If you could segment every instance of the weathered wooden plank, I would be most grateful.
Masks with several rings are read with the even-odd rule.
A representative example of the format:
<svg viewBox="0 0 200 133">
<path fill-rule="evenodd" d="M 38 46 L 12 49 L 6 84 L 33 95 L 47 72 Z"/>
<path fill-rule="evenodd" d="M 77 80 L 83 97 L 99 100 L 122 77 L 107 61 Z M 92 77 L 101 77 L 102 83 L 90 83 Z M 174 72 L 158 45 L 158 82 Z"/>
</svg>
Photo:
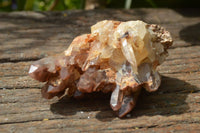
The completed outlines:
<svg viewBox="0 0 200 133">
<path fill-rule="evenodd" d="M 79 100 L 79 101 L 71 99 L 67 99 L 65 98 L 59 102 L 57 102 L 56 98 L 49 101 L 41 98 L 39 89 L 30 89 L 24 90 L 23 88 L 19 90 L 0 90 L 1 101 L 0 102 L 1 103 L 0 107 L 2 110 L 0 114 L 0 125 L 3 124 L 14 123 L 12 122 L 20 123 L 32 121 L 41 121 L 46 118 L 51 119 L 76 119 L 77 117 L 83 119 L 87 119 L 88 116 L 92 118 L 98 117 L 100 111 L 102 112 L 101 117 L 104 118 L 115 117 L 113 112 L 109 106 L 109 96 L 105 97 L 102 95 L 92 95 L 84 100 Z M 174 93 L 170 94 L 162 93 L 159 92 L 152 95 L 143 94 L 139 101 L 138 106 L 132 113 L 133 117 L 144 115 L 152 116 L 157 115 L 171 115 L 194 112 L 200 112 L 200 97 L 199 93 L 186 92 L 182 94 Z M 89 99 L 96 99 L 94 101 Z M 56 113 L 56 115 L 51 113 Z"/>
<path fill-rule="evenodd" d="M 1 32 L 0 39 L 1 49 L 4 54 L 0 56 L 0 60 L 20 60 L 31 59 L 34 57 L 44 57 L 44 55 L 50 55 L 59 52 L 63 51 L 63 46 L 68 46 L 74 37 L 83 33 L 89 33 L 89 26 L 95 23 L 101 19 L 102 21 L 102 16 L 103 12 L 106 12 L 106 13 L 103 19 L 128 20 L 141 19 L 151 23 L 156 23 L 160 24 L 164 26 L 171 32 L 173 37 L 176 41 L 180 40 L 179 32 L 184 28 L 189 26 L 194 25 L 199 23 L 199 17 L 191 18 L 189 20 L 176 12 L 172 10 L 164 9 L 159 10 L 159 13 L 153 14 L 157 11 L 146 9 L 138 9 L 134 10 L 127 11 L 123 10 L 109 10 L 108 14 L 106 10 L 104 11 L 93 11 L 97 19 L 88 19 L 88 15 L 92 14 L 89 12 L 66 12 L 67 17 L 63 17 L 63 13 L 54 13 L 50 18 L 48 13 L 43 16 L 43 21 L 34 16 L 38 16 L 27 13 L 20 13 L 23 15 L 18 15 L 16 16 L 24 19 L 19 19 L 13 18 L 14 15 L 11 12 L 11 15 L 0 14 L 0 25 L 5 25 L 0 27 Z M 191 46 L 191 44 L 182 40 L 181 39 L 182 43 L 175 43 L 173 47 L 180 46 Z M 196 40 L 196 44 L 200 44 L 199 40 Z M 29 55 L 31 51 L 34 54 Z M 190 34 L 187 35 L 192 38 Z M 171 20 L 168 18 L 173 18 Z M 41 15 L 40 13 L 37 14 Z"/>
<path fill-rule="evenodd" d="M 200 47 L 198 46 L 193 47 L 181 48 L 173 49 L 169 50 L 169 56 L 162 66 L 167 66 L 172 64 L 177 65 L 182 65 L 187 64 L 187 65 L 191 63 L 198 65 L 199 65 L 199 61 L 200 51 L 199 53 Z M 15 63 L 15 61 L 9 60 L 7 64 L 5 63 L 0 64 L 0 65 L 2 69 L 0 72 L 0 74 L 4 74 L 10 73 L 12 72 L 7 72 L 11 69 L 16 71 L 16 72 L 22 69 L 23 70 L 28 70 L 28 65 L 30 65 L 30 62 L 24 62 L 19 60 L 19 63 Z M 33 58 L 34 60 L 36 60 L 40 58 L 41 57 L 37 57 L 34 59 L 34 56 Z M 23 72 L 22 70 L 23 75 L 25 71 Z M 15 73 L 14 71 L 13 73 Z M 1 75 L 3 76 L 5 75 Z"/>
<path fill-rule="evenodd" d="M 166 60 L 163 65 L 159 67 L 159 72 L 163 75 L 172 75 L 175 79 L 176 77 L 179 79 L 191 82 L 192 80 L 193 84 L 195 81 L 193 80 L 196 80 L 196 84 L 199 84 L 198 79 L 199 81 L 200 73 L 199 74 L 200 66 L 200 62 L 199 58 L 192 58 L 194 54 L 188 54 L 187 58 L 185 60 L 184 57 L 178 55 L 177 59 L 172 59 L 173 55 L 170 55 L 171 59 Z M 28 76 L 28 69 L 31 62 L 21 62 L 17 63 L 6 63 L 0 64 L 1 68 L 0 73 L 0 88 L 20 88 L 41 87 L 42 83 L 40 83 L 32 79 Z M 179 73 L 184 73 L 184 75 L 182 74 Z M 188 58 L 190 57 L 191 55 L 191 58 Z"/>
<path fill-rule="evenodd" d="M 48 132 L 49 129 L 57 129 L 59 132 L 58 128 L 64 129 L 67 131 L 72 131 L 93 132 L 97 131 L 101 132 L 112 131 L 113 128 L 115 132 L 117 130 L 119 131 L 118 132 L 129 129 L 131 130 L 140 129 L 144 129 L 154 127 L 166 127 L 179 125 L 183 123 L 183 124 L 187 124 L 198 123 L 199 121 L 199 113 L 192 113 L 188 114 L 176 115 L 166 117 L 164 116 L 144 116 L 137 118 L 133 119 L 129 119 L 127 120 L 128 122 L 122 124 L 122 120 L 121 120 L 117 118 L 112 119 L 108 119 L 106 123 L 103 121 L 96 119 L 91 115 L 91 117 L 89 118 L 82 118 L 81 120 L 70 118 L 69 120 L 67 119 L 58 119 L 50 120 L 42 121 L 44 120 L 30 122 L 32 121 L 24 122 L 23 124 L 19 123 L 8 124 L 4 125 L 0 125 L 1 129 L 9 131 L 13 129 L 16 131 L 20 130 L 25 131 L 30 130 L 30 129 L 31 127 L 38 131 L 44 130 Z M 33 132 L 34 130 L 31 129 Z M 72 128 L 75 127 L 77 128 Z"/>
<path fill-rule="evenodd" d="M 19 118 L 19 114 L 23 113 L 25 114 L 37 112 L 35 113 L 44 112 L 50 113 L 49 112 L 50 104 L 52 108 L 56 107 L 61 108 L 63 103 L 64 104 L 66 111 L 64 109 L 63 112 L 71 114 L 77 110 L 87 110 L 87 108 L 85 107 L 88 103 L 93 104 L 88 109 L 89 110 L 99 110 L 108 111 L 112 112 L 112 111 L 108 105 L 109 105 L 109 99 L 108 97 L 104 98 L 103 97 L 96 94 L 94 96 L 90 96 L 91 98 L 89 98 L 81 100 L 74 101 L 74 99 L 70 99 L 62 100 L 62 102 L 58 102 L 57 98 L 52 99 L 54 100 L 49 100 L 41 99 L 40 93 L 39 89 L 37 95 L 32 95 L 32 91 L 28 91 L 30 94 L 26 94 L 27 92 L 26 90 L 24 93 L 22 90 L 23 95 L 21 97 L 23 98 L 13 98 L 12 95 L 9 95 L 3 92 L 0 97 L 5 99 L 1 101 L 1 106 L 0 104 L 1 109 L 0 116 L 5 115 L 10 115 L 18 116 Z M 179 110 L 175 108 L 185 108 L 185 112 L 192 111 L 199 111 L 200 109 L 199 105 L 200 103 L 199 99 L 200 95 L 198 93 L 186 92 L 185 92 L 181 94 L 173 93 L 167 94 L 169 93 L 160 93 L 160 90 L 158 93 L 150 95 L 142 94 L 141 98 L 140 98 L 142 102 L 138 102 L 142 105 L 137 105 L 139 106 L 137 110 L 141 110 L 135 112 L 140 114 L 149 112 L 150 114 L 154 112 L 159 114 L 159 110 L 164 113 L 172 109 L 177 111 L 179 111 L 175 113 L 179 113 L 183 111 L 184 110 Z M 88 99 L 92 99 L 93 98 L 97 100 L 94 102 L 88 101 Z M 100 101 L 103 101 L 108 104 L 104 105 L 102 105 L 104 104 Z M 164 108 L 168 108 L 165 111 Z M 32 98 L 34 96 L 37 98 Z M 171 101 L 171 98 L 175 98 L 173 99 Z M 21 107 L 22 108 L 17 108 L 17 107 Z M 0 121 L 3 122 L 3 119 Z M 74 103 L 76 104 L 78 105 L 74 105 Z M 97 96 L 97 98 L 94 97 Z M 7 97 L 9 98 L 4 98 Z"/>
<path fill-rule="evenodd" d="M 198 37 L 199 31 L 200 16 L 191 17 L 185 16 L 185 13 L 193 15 L 193 11 L 188 10 L 184 12 L 176 10 L 166 9 L 135 9 L 133 10 L 106 10 L 84 11 L 49 12 L 37 13 L 32 12 L 10 13 L 0 13 L 0 101 L 0 132 L 158 132 L 162 133 L 171 131 L 176 132 L 199 132 L 200 114 L 200 95 L 199 91 L 200 85 L 200 41 Z M 111 109 L 109 103 L 110 94 L 92 94 L 82 100 L 75 100 L 64 97 L 59 102 L 57 98 L 49 100 L 41 98 L 40 89 L 42 84 L 30 78 L 27 74 L 30 63 L 41 58 L 63 52 L 68 46 L 74 37 L 81 34 L 89 32 L 89 27 L 98 21 L 103 19 L 126 20 L 133 20 L 140 19 L 150 23 L 157 23 L 167 28 L 171 33 L 174 39 L 174 44 L 169 50 L 169 56 L 165 62 L 158 68 L 162 76 L 162 84 L 157 92 L 151 93 L 142 92 L 137 105 L 128 118 L 124 119 L 119 119 Z"/>
<path fill-rule="evenodd" d="M 47 41 L 46 39 L 42 41 L 39 41 L 37 40 L 27 44 L 28 45 L 23 44 L 21 47 L 19 42 L 17 43 L 16 41 L 14 44 L 6 43 L 4 40 L 4 45 L 0 46 L 2 47 L 1 52 L 2 50 L 4 54 L 0 55 L 0 61 L 2 62 L 6 62 L 6 60 L 8 60 L 7 62 L 14 60 L 21 60 L 23 61 L 25 59 L 29 60 L 33 59 L 41 58 L 45 56 L 50 55 L 56 54 L 64 51 L 70 43 L 72 39 L 72 37 L 69 41 L 68 39 L 56 41 L 49 40 Z M 192 49 L 194 47 L 191 47 L 189 48 L 188 46 L 191 46 L 191 44 L 183 42 L 175 42 L 172 48 L 181 47 L 187 46 L 188 47 L 184 50 L 183 48 L 183 52 L 188 53 L 191 51 L 196 52 L 199 48 L 200 47 L 195 47 L 198 49 Z M 179 49 L 178 49 L 173 52 L 180 51 Z M 35 47 L 30 48 L 33 44 Z M 19 39 L 23 42 L 24 39 Z M 199 44 L 198 42 L 196 45 Z M 11 48 L 8 47 L 13 47 Z M 189 51 L 186 50 L 188 49 Z M 190 48 L 191 50 L 189 50 Z M 33 54 L 30 54 L 31 53 Z"/>
<path fill-rule="evenodd" d="M 198 67 L 200 66 L 200 58 L 197 57 L 193 58 L 193 54 L 190 54 L 186 55 L 188 58 L 180 57 L 180 59 L 178 55 L 177 59 L 173 59 L 174 56 L 171 52 L 170 55 L 166 61 L 159 67 L 159 71 L 162 73 L 164 73 L 164 71 L 168 71 L 168 70 L 172 71 L 176 71 L 178 69 L 176 68 L 183 69 L 182 67 L 188 67 L 192 69 L 188 70 L 190 69 L 186 70 L 189 72 L 196 71 L 189 65 L 192 65 Z M 25 62 L 9 63 L 1 63 L 0 66 L 1 70 L 0 71 L 0 77 L 7 77 L 22 76 L 26 76 L 28 74 L 28 70 L 30 66 L 31 62 L 29 61 Z M 198 69 L 197 67 L 197 69 L 196 72 Z M 182 54 L 184 54 L 183 52 Z M 188 57 L 192 57 L 190 58 Z"/>
<path fill-rule="evenodd" d="M 29 88 L 33 87 L 38 88 L 40 87 L 41 88 L 44 83 L 40 83 L 33 79 L 28 76 L 14 76 L 12 77 L 7 77 L 1 78 L 0 82 L 0 86 L 1 90 L 3 88 L 8 89 L 12 89 L 25 88 Z"/>
<path fill-rule="evenodd" d="M 28 76 L 14 76 L 12 77 L 5 77 L 0 80 L 0 88 L 3 89 L 3 88 L 8 89 L 12 89 L 29 88 L 41 88 L 44 83 L 41 83 L 35 80 L 34 80 Z M 177 81 L 183 80 L 183 83 L 180 84 L 184 84 L 184 82 L 184 81 L 188 83 L 189 84 L 193 84 L 198 87 L 200 87 L 199 81 L 199 77 L 200 73 L 198 72 L 186 72 L 186 73 L 183 71 L 182 70 L 178 72 L 174 70 L 176 72 L 172 72 L 172 70 L 165 70 L 167 71 L 163 71 L 163 75 L 169 76 L 168 77 L 173 79 L 167 84 L 171 84 L 170 87 L 175 85 L 175 87 L 172 87 L 174 90 L 176 86 L 177 87 L 176 82 Z M 180 72 L 184 72 L 184 75 L 177 74 Z M 163 82 L 165 82 L 164 79 Z M 178 85 L 180 85 L 179 82 Z M 171 72 L 173 73 L 170 73 Z"/>
<path fill-rule="evenodd" d="M 196 133 L 200 132 L 200 130 L 199 123 L 191 123 L 185 124 L 183 121 L 183 124 L 169 125 L 171 124 L 164 126 L 166 127 L 152 127 L 149 129 L 141 129 L 134 131 L 137 132 L 148 132 L 146 131 L 150 132 L 163 133 L 173 132 L 188 133 Z"/>
</svg>

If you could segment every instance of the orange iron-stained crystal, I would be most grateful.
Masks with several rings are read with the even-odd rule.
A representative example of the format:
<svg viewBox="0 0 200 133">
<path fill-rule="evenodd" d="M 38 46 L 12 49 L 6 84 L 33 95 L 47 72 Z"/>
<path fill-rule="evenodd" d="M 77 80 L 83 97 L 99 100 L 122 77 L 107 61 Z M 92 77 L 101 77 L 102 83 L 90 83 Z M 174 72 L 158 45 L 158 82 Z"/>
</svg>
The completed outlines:
<svg viewBox="0 0 200 133">
<path fill-rule="evenodd" d="M 83 97 L 85 93 L 89 93 L 99 91 L 101 91 L 105 93 L 112 92 L 110 103 L 112 109 L 117 112 L 119 117 L 123 117 L 134 108 L 142 87 L 143 88 L 150 92 L 156 91 L 160 85 L 161 81 L 160 76 L 156 69 L 165 59 L 168 55 L 167 50 L 172 44 L 172 39 L 170 33 L 158 25 L 152 24 L 147 24 L 141 21 L 130 21 L 124 22 L 108 20 L 104 20 L 99 22 L 91 27 L 91 34 L 86 34 L 76 37 L 68 48 L 68 49 L 58 56 L 45 58 L 35 62 L 30 66 L 29 75 L 33 78 L 41 82 L 46 82 L 45 86 L 42 89 L 42 97 L 49 99 L 55 96 L 60 97 L 65 94 L 79 98 Z"/>
</svg>

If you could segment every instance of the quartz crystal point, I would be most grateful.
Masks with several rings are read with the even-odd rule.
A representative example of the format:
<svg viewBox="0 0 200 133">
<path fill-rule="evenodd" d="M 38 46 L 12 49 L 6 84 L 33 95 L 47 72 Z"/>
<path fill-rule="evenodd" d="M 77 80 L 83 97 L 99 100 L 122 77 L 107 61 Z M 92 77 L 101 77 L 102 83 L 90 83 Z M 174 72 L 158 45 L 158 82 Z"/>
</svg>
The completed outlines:
<svg viewBox="0 0 200 133">
<path fill-rule="evenodd" d="M 41 82 L 46 82 L 41 92 L 43 97 L 49 99 L 55 96 L 60 97 L 65 94 L 78 98 L 83 97 L 85 93 L 89 93 L 99 91 L 106 93 L 108 92 L 112 92 L 110 103 L 112 109 L 118 113 L 119 117 L 123 117 L 133 109 L 136 104 L 141 88 L 144 88 L 150 92 L 156 91 L 160 85 L 161 81 L 159 74 L 156 70 L 157 66 L 161 64 L 165 59 L 167 55 L 167 50 L 172 44 L 172 39 L 169 32 L 157 25 L 153 24 L 147 24 L 141 21 L 131 21 L 125 22 L 104 20 L 104 21 L 99 22 L 91 27 L 91 34 L 85 34 L 75 38 L 67 50 L 63 53 L 54 57 L 48 57 L 35 62 L 30 66 L 29 75 L 33 78 Z"/>
</svg>

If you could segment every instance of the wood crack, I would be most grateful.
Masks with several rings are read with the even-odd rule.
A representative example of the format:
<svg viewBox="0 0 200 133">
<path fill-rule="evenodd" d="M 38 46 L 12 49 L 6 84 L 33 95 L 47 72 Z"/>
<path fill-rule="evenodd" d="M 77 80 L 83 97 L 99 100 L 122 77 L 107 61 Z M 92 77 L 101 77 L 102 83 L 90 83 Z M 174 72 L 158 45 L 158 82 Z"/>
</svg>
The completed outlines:
<svg viewBox="0 0 200 133">
<path fill-rule="evenodd" d="M 41 57 L 34 57 L 32 58 L 26 58 L 16 59 L 4 58 L 0 59 L 0 63 L 17 63 L 22 62 L 35 61 L 41 59 Z"/>
</svg>

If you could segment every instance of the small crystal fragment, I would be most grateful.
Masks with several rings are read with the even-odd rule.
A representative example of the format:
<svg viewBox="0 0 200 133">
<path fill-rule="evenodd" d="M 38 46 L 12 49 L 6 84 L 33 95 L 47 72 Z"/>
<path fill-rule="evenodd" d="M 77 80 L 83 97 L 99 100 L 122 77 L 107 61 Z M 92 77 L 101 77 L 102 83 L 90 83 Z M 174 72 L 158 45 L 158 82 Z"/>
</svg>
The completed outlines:
<svg viewBox="0 0 200 133">
<path fill-rule="evenodd" d="M 119 117 L 122 117 L 132 110 L 135 105 L 134 101 L 132 96 L 125 96 L 123 99 L 122 105 L 120 109 L 119 110 Z"/>
<path fill-rule="evenodd" d="M 135 107 L 137 99 L 140 93 L 141 88 L 145 88 L 149 92 L 156 91 L 160 85 L 161 79 L 159 74 L 156 69 L 165 59 L 168 55 L 167 50 L 172 44 L 172 39 L 170 33 L 158 25 L 152 24 L 147 24 L 141 21 L 130 21 L 124 22 L 108 20 L 104 20 L 99 22 L 91 27 L 91 34 L 86 34 L 76 37 L 72 42 L 68 49 L 58 56 L 45 58 L 35 62 L 30 66 L 29 75 L 33 78 L 41 82 L 47 82 L 41 91 L 43 97 L 49 99 L 55 96 L 60 97 L 65 94 L 77 98 L 81 98 L 87 93 L 101 91 L 105 93 L 112 92 L 110 102 L 111 107 L 113 110 L 118 112 L 119 117 L 124 117 Z"/>
<path fill-rule="evenodd" d="M 37 70 L 39 68 L 37 66 L 31 65 L 30 69 L 29 70 L 29 74 L 30 74 Z"/>
<path fill-rule="evenodd" d="M 123 98 L 123 92 L 121 91 L 119 86 L 117 85 L 113 92 L 112 93 L 110 103 L 113 110 L 116 111 L 120 109 Z"/>
<path fill-rule="evenodd" d="M 77 89 L 74 94 L 74 96 L 73 94 L 74 98 L 78 98 L 76 99 L 84 97 L 84 93 L 83 93 Z"/>
</svg>

